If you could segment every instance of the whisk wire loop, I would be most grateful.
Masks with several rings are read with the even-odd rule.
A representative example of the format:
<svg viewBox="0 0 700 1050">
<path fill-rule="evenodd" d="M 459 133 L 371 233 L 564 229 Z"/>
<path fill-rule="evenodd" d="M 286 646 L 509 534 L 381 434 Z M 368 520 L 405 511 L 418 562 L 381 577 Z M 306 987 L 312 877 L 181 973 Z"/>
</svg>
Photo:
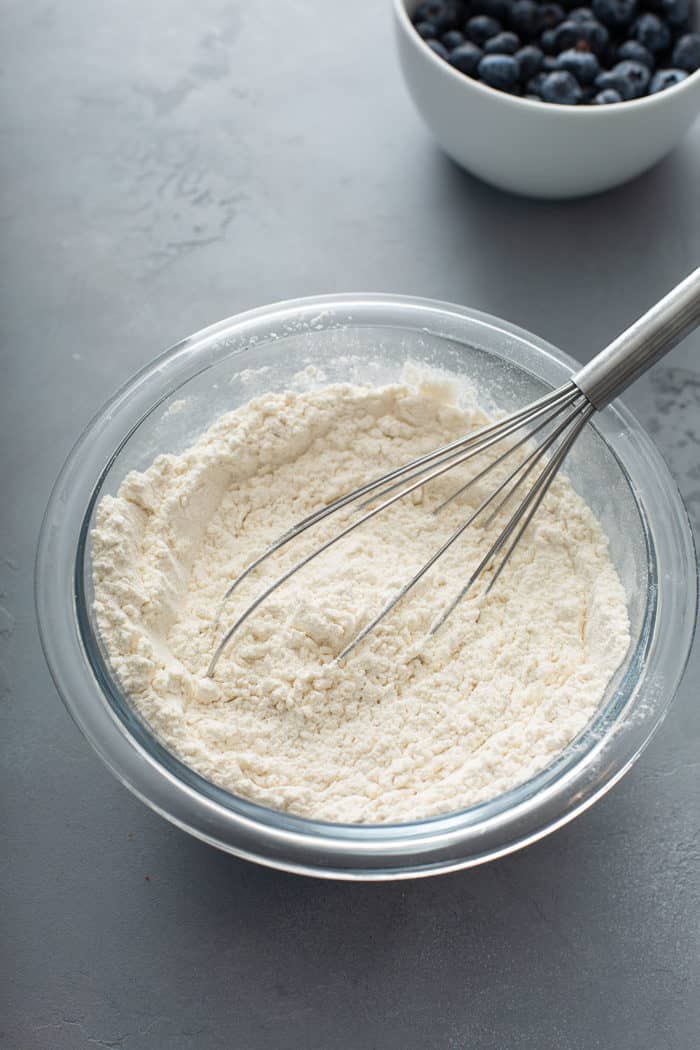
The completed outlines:
<svg viewBox="0 0 700 1050">
<path fill-rule="evenodd" d="M 362 515 L 301 559 L 264 589 L 222 636 L 211 659 L 207 674 L 213 676 L 219 657 L 235 633 L 260 605 L 287 580 L 338 541 L 403 498 L 525 427 L 525 436 L 507 444 L 506 449 L 434 509 L 438 513 L 552 423 L 553 429 L 506 477 L 353 640 L 336 659 L 343 659 L 397 604 L 480 515 L 491 506 L 491 513 L 483 524 L 488 528 L 542 462 L 542 469 L 465 584 L 429 629 L 434 635 L 481 576 L 502 553 L 483 594 L 489 595 L 546 495 L 567 454 L 592 415 L 607 404 L 700 324 L 700 272 L 698 268 L 564 384 L 531 404 L 479 430 L 429 452 L 366 483 L 307 516 L 278 538 L 229 585 L 213 628 L 218 628 L 223 606 L 240 584 L 268 559 L 308 529 L 349 506 Z"/>
<path fill-rule="evenodd" d="M 465 522 L 460 525 L 418 571 L 385 605 L 382 609 L 341 652 L 336 659 L 343 660 L 382 621 L 459 538 L 510 484 L 511 487 L 500 501 L 486 523 L 490 524 L 539 463 L 546 452 L 577 417 L 581 410 L 579 403 L 552 433 L 506 476 L 504 480 L 482 501 Z M 488 563 L 495 550 L 495 543 L 458 597 L 450 607 L 445 619 L 471 587 Z M 477 477 L 485 475 L 524 443 L 518 442 L 486 467 Z M 543 423 L 536 430 L 542 429 L 547 424 Z M 461 492 L 468 486 L 463 486 Z"/>
<path fill-rule="evenodd" d="M 538 418 L 540 424 L 510 446 L 448 499 L 450 501 L 518 449 L 572 405 L 575 415 L 583 397 L 573 383 L 562 388 L 532 404 L 527 413 L 523 410 L 417 459 L 382 476 L 339 498 L 301 521 L 271 545 L 235 579 L 224 596 L 222 607 L 240 584 L 256 568 L 289 542 L 330 515 L 352 504 L 372 490 L 381 489 L 369 502 L 387 495 L 379 505 L 368 510 L 293 565 L 259 593 L 223 635 L 214 651 L 207 672 L 210 677 L 214 674 L 219 658 L 233 637 L 261 604 L 293 576 L 325 551 L 392 505 L 418 489 L 508 437 Z M 503 490 L 504 486 L 523 470 L 522 462 L 461 527 L 455 532 L 421 570 L 371 623 L 337 658 L 342 659 L 390 612 L 399 601 L 478 516 Z M 536 460 L 533 453 L 525 460 L 533 467 L 544 452 L 569 423 L 571 413 L 544 442 Z M 221 609 L 214 626 L 219 627 Z M 363 502 L 359 510 L 369 505 Z"/>
<path fill-rule="evenodd" d="M 556 450 L 531 488 L 496 539 L 486 553 L 466 583 L 430 628 L 429 635 L 434 635 L 444 623 L 482 575 L 489 564 L 507 542 L 510 536 L 515 532 L 514 538 L 483 594 L 488 596 L 539 507 L 566 456 L 581 430 L 595 410 L 591 405 L 581 408 L 577 408 L 571 418 L 565 422 L 568 427 L 575 420 L 573 427 Z M 542 458 L 543 452 L 542 446 L 537 452 L 532 467 Z"/>
</svg>

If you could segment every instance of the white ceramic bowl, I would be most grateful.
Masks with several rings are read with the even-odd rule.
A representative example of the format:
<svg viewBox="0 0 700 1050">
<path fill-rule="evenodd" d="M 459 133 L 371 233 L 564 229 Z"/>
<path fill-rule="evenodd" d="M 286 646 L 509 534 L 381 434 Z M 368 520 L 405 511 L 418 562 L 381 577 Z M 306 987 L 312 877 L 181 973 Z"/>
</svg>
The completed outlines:
<svg viewBox="0 0 700 1050">
<path fill-rule="evenodd" d="M 700 70 L 677 85 L 655 95 L 636 100 L 603 106 L 563 106 L 528 100 L 502 93 L 465 76 L 434 54 L 414 30 L 409 17 L 418 0 L 393 0 L 401 68 L 415 105 L 443 149 L 467 171 L 502 189 L 532 197 L 567 198 L 603 191 L 636 176 L 655 164 L 676 145 L 700 113 Z M 696 25 L 700 19 L 700 0 L 693 0 Z"/>
</svg>

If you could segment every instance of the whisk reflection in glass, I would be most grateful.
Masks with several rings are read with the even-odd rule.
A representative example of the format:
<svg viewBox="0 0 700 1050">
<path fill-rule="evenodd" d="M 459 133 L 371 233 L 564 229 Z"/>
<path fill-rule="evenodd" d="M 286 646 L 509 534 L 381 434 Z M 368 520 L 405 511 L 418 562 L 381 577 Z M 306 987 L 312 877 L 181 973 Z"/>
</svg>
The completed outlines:
<svg viewBox="0 0 700 1050">
<path fill-rule="evenodd" d="M 405 497 L 504 441 L 507 447 L 434 508 L 437 513 L 512 457 L 506 475 L 424 564 L 343 649 L 335 658 L 342 661 L 395 607 L 475 521 L 489 525 L 511 508 L 499 533 L 459 591 L 435 620 L 429 633 L 434 634 L 481 577 L 489 570 L 492 574 L 483 594 L 492 590 L 545 497 L 566 456 L 590 418 L 670 350 L 700 323 L 700 267 L 668 294 L 560 388 L 500 420 L 377 477 L 307 516 L 275 541 L 232 582 L 222 600 L 222 608 L 246 578 L 282 548 L 326 518 L 350 507 L 361 514 L 301 559 L 261 591 L 220 638 L 206 673 L 211 677 L 225 648 L 254 611 L 290 578 L 333 545 Z M 521 497 L 513 509 L 513 501 L 517 495 Z M 513 457 L 521 449 L 521 457 Z"/>
</svg>

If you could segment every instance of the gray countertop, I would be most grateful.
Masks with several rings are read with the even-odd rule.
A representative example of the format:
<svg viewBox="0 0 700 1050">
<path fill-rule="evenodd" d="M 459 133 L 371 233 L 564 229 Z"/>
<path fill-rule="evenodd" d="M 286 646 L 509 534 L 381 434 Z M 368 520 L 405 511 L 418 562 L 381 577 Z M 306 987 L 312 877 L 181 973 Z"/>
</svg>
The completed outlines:
<svg viewBox="0 0 700 1050">
<path fill-rule="evenodd" d="M 216 852 L 166 823 L 119 786 L 79 735 L 56 695 L 40 651 L 32 603 L 33 556 L 41 517 L 53 479 L 79 431 L 113 389 L 162 348 L 213 320 L 268 301 L 316 292 L 374 290 L 416 293 L 471 305 L 531 328 L 584 360 L 700 260 L 700 124 L 669 159 L 631 185 L 601 197 L 563 204 L 535 203 L 503 195 L 464 174 L 437 151 L 412 109 L 395 64 L 388 2 L 168 0 L 106 4 L 8 0 L 2 7 L 0 210 L 2 243 L 0 395 L 0 675 L 3 821 L 0 1046 L 9 1050 L 216 1050 L 412 1050 L 418 1048 L 690 1050 L 700 1033 L 700 662 L 696 651 L 673 710 L 647 752 L 624 781 L 589 812 L 537 845 L 480 869 L 412 883 L 365 885 L 327 883 L 266 870 Z M 686 498 L 696 529 L 700 523 L 700 337 L 695 336 L 627 398 L 655 436 Z"/>
</svg>

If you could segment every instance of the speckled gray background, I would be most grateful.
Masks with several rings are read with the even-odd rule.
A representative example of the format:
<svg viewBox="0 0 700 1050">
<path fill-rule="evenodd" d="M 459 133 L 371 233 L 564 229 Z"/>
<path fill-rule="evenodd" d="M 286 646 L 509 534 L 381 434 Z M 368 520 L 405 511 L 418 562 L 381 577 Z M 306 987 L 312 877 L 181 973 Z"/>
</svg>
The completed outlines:
<svg viewBox="0 0 700 1050">
<path fill-rule="evenodd" d="M 624 190 L 569 204 L 531 203 L 502 195 L 466 176 L 436 150 L 412 109 L 395 65 L 387 0 L 239 2 L 168 0 L 133 2 L 3 0 L 0 65 L 0 132 L 2 280 L 0 383 L 0 674 L 3 820 L 0 1045 L 8 1050 L 372 1050 L 463 1048 L 542 1050 L 690 1050 L 700 1032 L 700 663 L 696 652 L 672 713 L 645 756 L 621 784 L 589 813 L 534 847 L 484 868 L 427 881 L 390 885 L 329 884 L 268 871 L 217 853 L 163 822 L 118 785 L 80 737 L 56 696 L 39 648 L 31 595 L 35 538 L 51 483 L 80 429 L 113 389 L 166 345 L 216 319 L 277 298 L 338 290 L 388 290 L 459 301 L 505 316 L 585 358 L 700 260 L 700 124 L 668 161 Z M 700 337 L 693 338 L 628 397 L 657 439 L 700 525 Z"/>
</svg>

